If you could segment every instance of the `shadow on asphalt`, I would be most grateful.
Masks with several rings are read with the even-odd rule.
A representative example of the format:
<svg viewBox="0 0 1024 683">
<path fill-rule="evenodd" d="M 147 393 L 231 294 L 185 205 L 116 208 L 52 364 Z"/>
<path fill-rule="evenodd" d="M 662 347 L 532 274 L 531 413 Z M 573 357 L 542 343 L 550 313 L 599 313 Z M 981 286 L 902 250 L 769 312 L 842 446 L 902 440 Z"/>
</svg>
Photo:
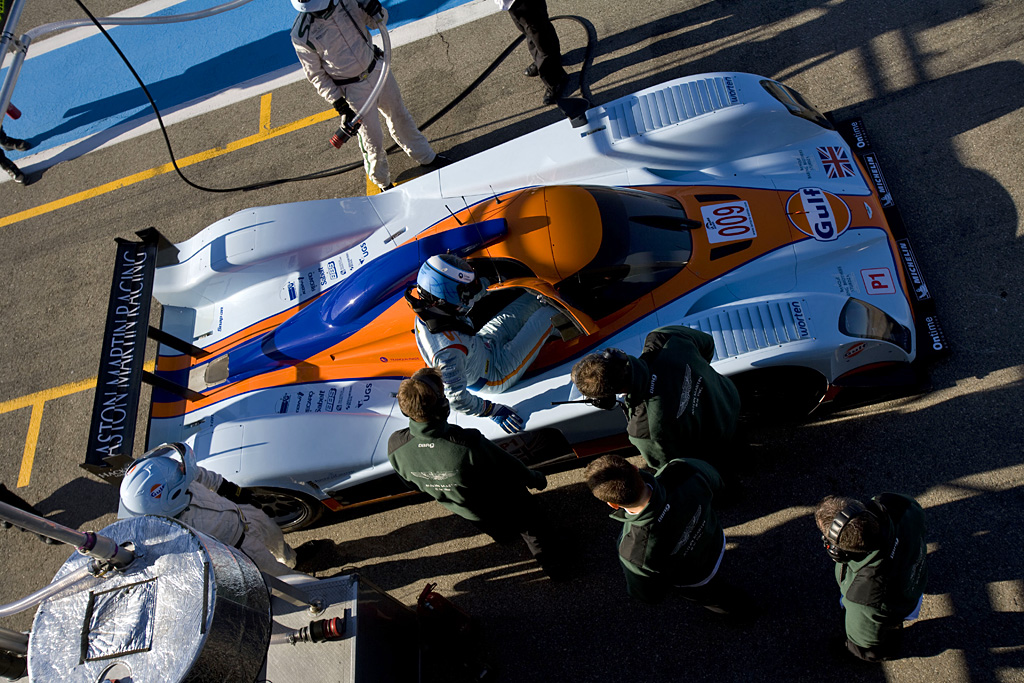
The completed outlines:
<svg viewBox="0 0 1024 683">
<path fill-rule="evenodd" d="M 1018 62 L 998 61 L 931 81 L 914 37 L 983 8 L 979 2 L 841 3 L 799 0 L 755 4 L 723 0 L 707 3 L 598 40 L 591 84 L 605 81 L 621 70 L 701 44 L 722 44 L 692 59 L 599 91 L 603 102 L 684 74 L 737 69 L 788 79 L 840 54 L 856 54 L 876 97 L 837 112 L 837 118 L 863 116 L 884 165 L 955 352 L 932 371 L 936 392 L 818 422 L 765 428 L 758 433 L 761 456 L 741 478 L 746 496 L 723 510 L 723 521 L 730 529 L 756 520 L 763 531 L 751 536 L 732 534 L 722 568 L 753 595 L 763 614 L 751 627 L 737 629 L 677 597 L 652 607 L 628 599 L 614 551 L 618 526 L 579 481 L 538 494 L 551 519 L 576 552 L 576 578 L 554 585 L 529 564 L 524 548 L 489 544 L 455 553 L 398 560 L 393 555 L 478 533 L 472 526 L 449 514 L 382 535 L 338 543 L 339 562 L 358 564 L 372 581 L 389 589 L 462 572 L 454 601 L 480 620 L 499 681 L 676 681 L 685 680 L 773 681 L 886 681 L 892 665 L 922 669 L 915 679 L 958 677 L 959 671 L 935 672 L 933 663 L 909 661 L 879 667 L 832 655 L 828 644 L 841 633 L 838 592 L 809 509 L 830 492 L 864 497 L 893 490 L 927 500 L 930 581 L 922 618 L 907 628 L 905 657 L 927 657 L 958 649 L 969 681 L 1006 680 L 1000 672 L 1024 667 L 1024 617 L 1019 603 L 1024 529 L 1013 522 L 1023 499 L 1009 472 L 1021 464 L 1020 378 L 999 390 L 946 392 L 971 379 L 1024 366 L 1024 346 L 1007 342 L 1005 329 L 988 324 L 1000 302 L 1019 294 L 1020 247 L 1018 214 L 1011 195 L 992 176 L 960 164 L 956 137 L 1022 109 L 1024 69 Z M 61 522 L 75 527 L 112 511 L 117 496 L 111 487 L 81 477 L 38 504 Z M 899 35 L 910 50 L 908 67 L 916 85 L 891 91 L 875 54 L 865 46 L 881 35 Z M 509 126 L 456 145 L 451 152 L 456 159 L 492 147 L 560 118 L 549 108 Z M 763 40 L 757 29 L 808 12 L 806 20 Z M 343 515 L 347 521 L 426 499 L 418 497 Z M 582 62 L 581 47 L 567 50 L 566 64 Z M 327 515 L 320 529 L 343 519 Z"/>
</svg>

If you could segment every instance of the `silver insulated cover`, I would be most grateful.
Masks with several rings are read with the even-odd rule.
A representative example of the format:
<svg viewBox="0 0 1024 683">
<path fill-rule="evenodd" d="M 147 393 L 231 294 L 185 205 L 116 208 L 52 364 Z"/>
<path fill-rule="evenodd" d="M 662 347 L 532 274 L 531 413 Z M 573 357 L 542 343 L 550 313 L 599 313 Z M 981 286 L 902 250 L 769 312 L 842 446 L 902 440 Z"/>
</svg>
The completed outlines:
<svg viewBox="0 0 1024 683">
<path fill-rule="evenodd" d="M 109 675 L 137 682 L 254 682 L 266 655 L 272 626 L 268 591 L 259 570 L 245 555 L 173 519 L 149 516 L 121 520 L 99 532 L 121 544 L 129 543 L 137 558 L 126 570 L 110 572 L 104 580 L 84 582 L 84 588 L 56 596 L 42 603 L 35 616 L 29 644 L 28 665 L 30 682 L 63 681 L 97 683 Z M 77 552 L 63 565 L 55 578 L 60 578 L 93 561 Z"/>
</svg>

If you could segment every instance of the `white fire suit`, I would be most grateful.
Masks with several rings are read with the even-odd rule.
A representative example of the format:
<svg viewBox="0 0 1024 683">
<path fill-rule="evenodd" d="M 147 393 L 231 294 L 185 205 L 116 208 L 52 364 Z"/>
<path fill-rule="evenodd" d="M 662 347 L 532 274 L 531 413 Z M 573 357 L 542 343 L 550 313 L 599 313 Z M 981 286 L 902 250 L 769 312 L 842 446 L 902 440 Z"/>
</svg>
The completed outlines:
<svg viewBox="0 0 1024 683">
<path fill-rule="evenodd" d="M 295 552 L 284 539 L 282 531 L 262 510 L 247 504 L 240 505 L 216 493 L 224 479 L 220 475 L 199 466 L 199 475 L 189 486 L 188 490 L 191 495 L 191 504 L 177 516 L 180 521 L 228 545 L 238 548 L 255 563 L 260 570 L 274 576 L 297 573 L 294 569 L 296 558 Z"/>
<path fill-rule="evenodd" d="M 366 73 L 375 58 L 368 27 L 369 17 L 355 0 L 337 0 L 327 16 L 316 17 L 311 13 L 299 13 L 291 30 L 292 43 L 307 78 L 326 101 L 332 105 L 343 96 L 356 112 L 366 103 L 378 79 L 382 65 L 378 59 L 371 72 Z M 384 117 L 391 135 L 408 156 L 421 165 L 431 163 L 436 155 L 428 141 L 419 130 L 404 103 L 392 70 L 388 76 L 377 102 L 377 108 Z M 385 153 L 383 132 L 379 117 L 369 114 L 363 120 L 358 135 L 366 173 L 382 189 L 391 183 L 388 161 Z M 335 81 L 362 78 L 356 82 L 340 85 Z M 386 23 L 387 12 L 384 8 L 384 18 Z"/>
<path fill-rule="evenodd" d="M 415 322 L 415 336 L 420 354 L 426 363 L 435 367 L 441 372 L 445 393 L 453 410 L 471 415 L 480 415 L 485 411 L 487 402 L 469 390 L 485 393 L 499 393 L 513 386 L 535 359 L 554 328 L 551 318 L 557 313 L 556 309 L 543 304 L 532 294 L 524 293 L 486 324 L 474 335 L 451 331 L 431 333 L 418 317 Z"/>
</svg>

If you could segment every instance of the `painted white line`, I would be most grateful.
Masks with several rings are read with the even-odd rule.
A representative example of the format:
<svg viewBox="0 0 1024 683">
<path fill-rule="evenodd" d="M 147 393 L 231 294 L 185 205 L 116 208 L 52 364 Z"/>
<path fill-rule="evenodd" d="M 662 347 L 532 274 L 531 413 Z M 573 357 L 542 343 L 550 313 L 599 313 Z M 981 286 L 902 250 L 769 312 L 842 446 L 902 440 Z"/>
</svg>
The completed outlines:
<svg viewBox="0 0 1024 683">
<path fill-rule="evenodd" d="M 100 33 L 94 26 L 88 26 L 71 29 L 54 37 L 45 39 L 31 44 L 26 54 L 26 62 L 49 52 L 72 44 Z M 186 0 L 149 0 L 149 1 L 109 16 L 118 18 L 125 17 L 139 17 L 148 16 L 182 3 Z M 104 27 L 110 32 L 123 26 Z M 27 31 L 19 30 L 18 35 L 23 35 Z"/>
<path fill-rule="evenodd" d="M 389 32 L 393 46 L 407 44 L 426 37 L 467 24 L 495 13 L 501 12 L 500 8 L 491 0 L 473 0 L 465 4 L 399 27 Z"/>
</svg>

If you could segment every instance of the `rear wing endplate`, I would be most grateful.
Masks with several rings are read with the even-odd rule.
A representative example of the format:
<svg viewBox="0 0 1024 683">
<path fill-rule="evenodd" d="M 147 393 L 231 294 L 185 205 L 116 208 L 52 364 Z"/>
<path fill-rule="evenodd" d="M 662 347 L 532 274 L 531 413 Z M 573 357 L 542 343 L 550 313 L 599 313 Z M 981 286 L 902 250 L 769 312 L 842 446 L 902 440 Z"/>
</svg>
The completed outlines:
<svg viewBox="0 0 1024 683">
<path fill-rule="evenodd" d="M 165 333 L 149 324 L 154 278 L 157 267 L 177 263 L 177 249 L 153 227 L 136 233 L 142 240 L 137 242 L 118 238 L 115 264 L 111 286 L 87 450 L 83 468 L 111 484 L 119 484 L 127 467 L 133 460 L 133 450 L 142 383 L 147 383 L 176 393 L 184 398 L 193 400 L 201 395 L 156 376 L 144 368 L 147 339 L 151 338 L 185 354 L 195 357 L 206 355 L 205 351 Z"/>
</svg>

